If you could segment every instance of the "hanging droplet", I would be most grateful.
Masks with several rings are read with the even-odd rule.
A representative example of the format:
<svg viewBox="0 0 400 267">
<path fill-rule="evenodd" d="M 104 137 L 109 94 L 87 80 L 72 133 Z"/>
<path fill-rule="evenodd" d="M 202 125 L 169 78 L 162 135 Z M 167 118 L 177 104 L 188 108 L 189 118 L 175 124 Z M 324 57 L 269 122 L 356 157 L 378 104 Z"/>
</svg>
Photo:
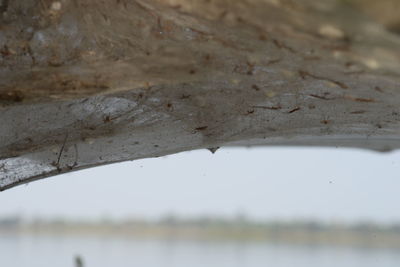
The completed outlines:
<svg viewBox="0 0 400 267">
<path fill-rule="evenodd" d="M 209 151 L 213 154 L 215 154 L 218 149 L 220 149 L 220 147 L 211 147 L 213 148 L 208 148 Z"/>
</svg>

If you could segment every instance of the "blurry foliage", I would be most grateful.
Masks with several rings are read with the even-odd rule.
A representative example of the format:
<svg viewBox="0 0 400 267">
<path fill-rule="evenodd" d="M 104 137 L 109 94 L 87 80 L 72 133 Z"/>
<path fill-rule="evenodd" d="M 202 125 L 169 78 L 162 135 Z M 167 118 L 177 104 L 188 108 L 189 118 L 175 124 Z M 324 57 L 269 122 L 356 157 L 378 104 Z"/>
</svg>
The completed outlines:
<svg viewBox="0 0 400 267">
<path fill-rule="evenodd" d="M 107 222 L 103 220 L 87 222 L 83 221 L 49 221 L 43 220 L 31 222 L 24 222 L 15 218 L 0 218 L 0 234 L 15 234 L 20 235 L 27 234 L 44 235 L 89 236 L 119 236 L 144 239 L 169 239 L 198 240 L 266 242 L 296 244 L 323 245 L 333 245 L 357 247 L 380 247 L 400 249 L 400 224 L 385 225 L 368 222 L 361 222 L 352 224 L 340 223 L 326 223 L 312 220 L 286 221 L 254 221 L 246 217 L 238 216 L 234 218 L 210 217 L 208 216 L 186 219 L 172 215 L 168 215 L 157 220 L 149 221 L 142 219 L 134 219 L 117 222 L 111 220 Z"/>
</svg>

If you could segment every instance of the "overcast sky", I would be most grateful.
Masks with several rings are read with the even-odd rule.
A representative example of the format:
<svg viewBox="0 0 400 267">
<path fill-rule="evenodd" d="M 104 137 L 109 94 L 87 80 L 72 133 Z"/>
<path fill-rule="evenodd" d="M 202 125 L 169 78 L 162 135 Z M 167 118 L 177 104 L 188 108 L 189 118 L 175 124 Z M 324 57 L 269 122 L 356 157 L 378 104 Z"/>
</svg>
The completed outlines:
<svg viewBox="0 0 400 267">
<path fill-rule="evenodd" d="M 371 220 L 381 222 L 400 221 L 400 152 L 382 154 L 363 150 L 307 148 L 231 148 L 219 150 L 214 156 L 207 150 L 187 152 L 162 158 L 141 160 L 95 168 L 58 176 L 22 186 L 0 193 L 0 217 L 11 215 L 21 215 L 27 218 L 45 217 L 50 218 L 60 217 L 77 219 L 110 217 L 116 219 L 136 216 L 154 218 L 170 213 L 186 216 L 208 215 L 227 216 L 244 213 L 251 217 L 264 219 L 317 219 L 329 221 L 348 221 Z"/>
</svg>

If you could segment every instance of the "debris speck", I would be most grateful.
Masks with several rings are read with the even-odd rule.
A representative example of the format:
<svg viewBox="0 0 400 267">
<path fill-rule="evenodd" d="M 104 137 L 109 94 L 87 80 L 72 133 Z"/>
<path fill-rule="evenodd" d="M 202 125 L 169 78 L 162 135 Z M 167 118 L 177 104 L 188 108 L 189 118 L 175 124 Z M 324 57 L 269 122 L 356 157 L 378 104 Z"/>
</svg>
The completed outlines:
<svg viewBox="0 0 400 267">
<path fill-rule="evenodd" d="M 367 58 L 363 60 L 363 63 L 369 68 L 375 70 L 380 68 L 381 67 L 380 63 L 376 60 L 371 58 Z"/>
<path fill-rule="evenodd" d="M 272 91 L 267 91 L 269 92 L 265 92 L 267 93 L 265 94 L 268 98 L 272 98 L 276 96 L 276 93 Z"/>
<path fill-rule="evenodd" d="M 326 24 L 321 26 L 318 31 L 321 36 L 331 39 L 343 39 L 345 38 L 345 34 L 342 30 L 337 27 L 336 27 L 333 25 Z"/>
<path fill-rule="evenodd" d="M 300 110 L 302 108 L 299 107 L 297 107 L 287 112 L 289 113 L 290 114 L 291 114 Z"/>
<path fill-rule="evenodd" d="M 207 126 L 203 126 L 195 128 L 196 131 L 202 131 L 207 129 L 209 127 Z"/>
<path fill-rule="evenodd" d="M 62 7 L 62 6 L 61 2 L 57 1 L 56 1 L 52 3 L 50 8 L 52 9 L 50 10 L 56 11 L 60 11 Z"/>
<path fill-rule="evenodd" d="M 85 140 L 84 140 L 86 144 L 87 144 L 91 145 L 95 143 L 95 140 L 91 138 L 85 138 Z"/>
</svg>

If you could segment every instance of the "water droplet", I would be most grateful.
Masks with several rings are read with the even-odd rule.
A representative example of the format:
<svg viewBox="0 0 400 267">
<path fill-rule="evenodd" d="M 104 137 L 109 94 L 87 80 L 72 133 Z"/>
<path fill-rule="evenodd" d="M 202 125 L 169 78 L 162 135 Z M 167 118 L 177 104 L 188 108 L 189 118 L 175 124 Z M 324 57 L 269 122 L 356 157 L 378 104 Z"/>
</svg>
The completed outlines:
<svg viewBox="0 0 400 267">
<path fill-rule="evenodd" d="M 220 147 L 211 147 L 213 148 L 208 148 L 209 151 L 213 154 L 215 154 L 218 149 L 220 149 Z"/>
</svg>

